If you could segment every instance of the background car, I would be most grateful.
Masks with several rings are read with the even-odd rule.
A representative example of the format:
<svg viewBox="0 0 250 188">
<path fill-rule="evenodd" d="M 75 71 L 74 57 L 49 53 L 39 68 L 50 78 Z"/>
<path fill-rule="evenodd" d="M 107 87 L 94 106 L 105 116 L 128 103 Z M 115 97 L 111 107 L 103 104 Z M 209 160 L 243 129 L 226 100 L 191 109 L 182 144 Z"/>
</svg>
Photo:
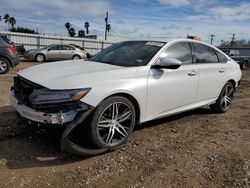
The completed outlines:
<svg viewBox="0 0 250 188">
<path fill-rule="evenodd" d="M 243 70 L 246 69 L 247 65 L 249 65 L 250 61 L 250 48 L 248 47 L 219 47 L 222 51 L 228 55 L 238 63 Z"/>
<path fill-rule="evenodd" d="M 0 35 L 0 74 L 4 74 L 6 73 L 12 68 L 19 64 L 19 59 L 18 57 L 16 48 L 14 44 L 8 39 L 6 35 Z"/>
<path fill-rule="evenodd" d="M 66 61 L 59 63 L 51 63 L 47 65 L 39 65 L 20 71 L 15 79 L 10 98 L 13 105 L 21 117 L 43 125 L 56 124 L 67 125 L 61 140 L 62 149 L 82 155 L 89 155 L 98 154 L 119 147 L 124 144 L 133 130 L 134 125 L 207 105 L 217 113 L 223 113 L 229 110 L 233 101 L 233 97 L 242 75 L 239 65 L 232 59 L 217 48 L 205 43 L 188 39 L 170 39 L 161 41 L 148 40 L 126 41 L 112 45 L 100 52 L 88 61 Z M 81 145 L 76 139 L 84 139 L 85 137 L 91 144 L 91 149 Z"/>
<path fill-rule="evenodd" d="M 76 47 L 72 45 L 60 44 L 53 44 L 40 49 L 31 50 L 27 50 L 24 54 L 24 58 L 28 59 L 29 60 L 34 60 L 38 62 L 51 61 L 61 60 L 80 59 L 87 59 L 87 53 L 86 51 Z"/>
</svg>

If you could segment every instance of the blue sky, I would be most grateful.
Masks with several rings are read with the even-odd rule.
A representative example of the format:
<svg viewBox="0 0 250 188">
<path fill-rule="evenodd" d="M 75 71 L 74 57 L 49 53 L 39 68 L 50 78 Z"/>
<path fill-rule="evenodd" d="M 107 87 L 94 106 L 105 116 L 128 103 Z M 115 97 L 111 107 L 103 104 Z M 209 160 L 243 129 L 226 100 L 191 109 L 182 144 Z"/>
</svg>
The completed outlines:
<svg viewBox="0 0 250 188">
<path fill-rule="evenodd" d="M 0 0 L 0 15 L 7 13 L 16 18 L 17 24 L 23 26 L 35 29 L 38 28 L 40 33 L 62 35 L 68 35 L 63 23 L 70 21 L 76 30 L 82 29 L 85 21 L 89 21 L 90 25 L 90 34 L 104 35 L 104 16 L 107 9 L 110 15 L 110 20 L 112 28 L 110 34 L 124 36 L 131 38 L 146 37 L 184 37 L 188 34 L 193 35 L 200 35 L 204 41 L 209 42 L 209 34 L 215 34 L 215 43 L 219 43 L 222 40 L 229 40 L 234 32 L 237 39 L 250 39 L 250 1 L 220 0 L 125 0 L 87 0 L 25 0 Z M 0 24 L 0 30 L 6 30 L 7 26 L 2 21 Z"/>
</svg>

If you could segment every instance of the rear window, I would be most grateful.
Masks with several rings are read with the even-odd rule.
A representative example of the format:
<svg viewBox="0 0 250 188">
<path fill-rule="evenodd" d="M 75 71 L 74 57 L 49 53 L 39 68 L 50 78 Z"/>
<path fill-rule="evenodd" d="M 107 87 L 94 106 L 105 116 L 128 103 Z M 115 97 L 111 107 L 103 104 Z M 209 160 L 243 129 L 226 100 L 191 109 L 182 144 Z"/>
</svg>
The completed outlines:
<svg viewBox="0 0 250 188">
<path fill-rule="evenodd" d="M 196 63 L 218 63 L 218 58 L 216 54 L 214 49 L 208 46 L 201 44 L 197 43 L 193 43 L 194 47 L 195 47 L 196 55 Z"/>
<path fill-rule="evenodd" d="M 225 57 L 226 56 L 221 53 L 217 51 L 216 52 L 220 63 L 221 62 L 226 62 L 229 60 Z"/>
<path fill-rule="evenodd" d="M 2 39 L 8 44 L 12 44 L 12 42 L 6 37 L 8 36 L 1 36 Z"/>
</svg>

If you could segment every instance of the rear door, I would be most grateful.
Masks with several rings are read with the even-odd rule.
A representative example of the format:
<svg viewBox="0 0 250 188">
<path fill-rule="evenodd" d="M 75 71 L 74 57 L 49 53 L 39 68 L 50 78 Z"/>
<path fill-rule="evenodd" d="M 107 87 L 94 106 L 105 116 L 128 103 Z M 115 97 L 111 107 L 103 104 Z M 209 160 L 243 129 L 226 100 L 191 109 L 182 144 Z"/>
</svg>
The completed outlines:
<svg viewBox="0 0 250 188">
<path fill-rule="evenodd" d="M 225 74 L 227 70 L 226 71 L 225 63 L 220 62 L 219 59 L 218 55 L 215 50 L 211 47 L 207 45 L 199 43 L 192 43 L 193 48 L 194 46 L 195 52 L 195 61 L 198 66 L 199 70 L 199 80 L 197 98 L 197 102 L 200 102 L 212 99 L 218 98 L 219 95 L 224 85 L 225 81 Z"/>
<path fill-rule="evenodd" d="M 51 47 L 47 50 L 46 56 L 47 54 L 47 60 L 59 60 L 63 59 L 62 54 L 61 56 L 62 52 L 62 45 L 55 45 Z"/>
<path fill-rule="evenodd" d="M 61 54 L 63 59 L 67 60 L 72 59 L 73 56 L 75 51 L 75 48 L 71 46 L 65 45 L 63 45 L 63 47 L 62 54 Z"/>
</svg>

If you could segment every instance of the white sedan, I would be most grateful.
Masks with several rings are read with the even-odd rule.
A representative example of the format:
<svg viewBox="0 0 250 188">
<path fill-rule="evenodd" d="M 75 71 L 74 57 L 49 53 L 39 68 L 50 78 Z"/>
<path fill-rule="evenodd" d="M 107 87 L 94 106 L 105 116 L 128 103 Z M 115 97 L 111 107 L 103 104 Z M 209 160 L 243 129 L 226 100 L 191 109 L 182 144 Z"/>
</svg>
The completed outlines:
<svg viewBox="0 0 250 188">
<path fill-rule="evenodd" d="M 113 45 L 100 52 L 88 61 L 80 60 L 59 62 L 34 66 L 19 72 L 15 79 L 10 98 L 20 117 L 26 119 L 30 122 L 42 125 L 61 125 L 66 127 L 61 140 L 62 149 L 81 155 L 95 155 L 123 145 L 133 130 L 135 124 L 140 124 L 147 121 L 160 118 L 210 104 L 211 109 L 218 113 L 225 113 L 231 106 L 234 93 L 239 84 L 242 75 L 239 65 L 227 55 L 215 47 L 202 42 L 186 39 L 152 40 L 137 40 L 121 42 Z M 79 140 L 84 139 L 88 140 L 88 144 L 80 144 Z"/>
</svg>

